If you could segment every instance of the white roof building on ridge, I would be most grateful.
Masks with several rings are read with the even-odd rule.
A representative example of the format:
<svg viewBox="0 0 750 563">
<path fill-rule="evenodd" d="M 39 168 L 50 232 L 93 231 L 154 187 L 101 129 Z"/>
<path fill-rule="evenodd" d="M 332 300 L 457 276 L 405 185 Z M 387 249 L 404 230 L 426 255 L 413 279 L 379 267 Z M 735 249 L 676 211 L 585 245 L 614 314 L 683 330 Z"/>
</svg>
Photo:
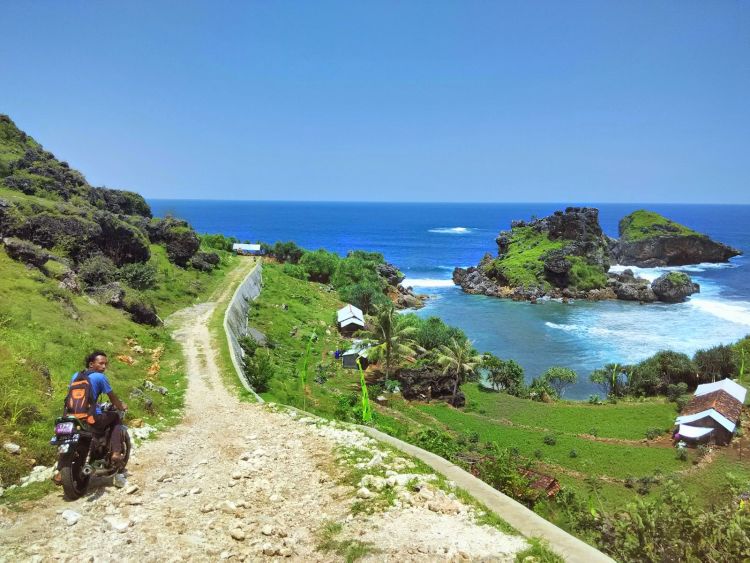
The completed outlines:
<svg viewBox="0 0 750 563">
<path fill-rule="evenodd" d="M 337 320 L 339 324 L 346 320 L 352 318 L 359 319 L 364 325 L 364 315 L 362 311 L 358 308 L 350 304 L 344 305 L 344 307 L 337 311 Z"/>
<path fill-rule="evenodd" d="M 739 401 L 739 402 L 744 404 L 747 390 L 743 387 L 730 379 L 728 378 L 717 382 L 698 385 L 694 395 L 697 396 L 704 395 L 715 391 L 722 390 Z"/>
</svg>

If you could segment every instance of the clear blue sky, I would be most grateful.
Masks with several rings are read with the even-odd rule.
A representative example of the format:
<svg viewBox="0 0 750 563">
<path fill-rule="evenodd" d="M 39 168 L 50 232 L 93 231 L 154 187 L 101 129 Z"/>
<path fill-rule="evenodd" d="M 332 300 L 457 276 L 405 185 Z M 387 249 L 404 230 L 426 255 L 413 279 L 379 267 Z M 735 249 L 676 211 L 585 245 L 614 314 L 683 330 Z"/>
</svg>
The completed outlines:
<svg viewBox="0 0 750 563">
<path fill-rule="evenodd" d="M 0 66 L 0 110 L 61 158 L 83 171 L 90 183 L 135 190 L 151 198 L 269 199 L 281 200 L 678 202 L 750 203 L 750 2 L 735 0 L 630 0 L 478 2 L 409 1 L 117 2 L 50 1 L 3 2 Z"/>
</svg>

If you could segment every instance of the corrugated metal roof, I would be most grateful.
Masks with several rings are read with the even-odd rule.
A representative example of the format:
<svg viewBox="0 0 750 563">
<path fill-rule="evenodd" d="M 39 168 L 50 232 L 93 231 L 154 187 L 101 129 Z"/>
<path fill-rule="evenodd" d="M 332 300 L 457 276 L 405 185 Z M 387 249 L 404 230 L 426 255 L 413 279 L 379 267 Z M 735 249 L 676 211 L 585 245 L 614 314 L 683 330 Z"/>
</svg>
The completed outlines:
<svg viewBox="0 0 750 563">
<path fill-rule="evenodd" d="M 707 428 L 690 426 L 685 424 L 680 424 L 678 432 L 680 437 L 693 438 L 693 439 L 702 437 L 708 434 L 713 431 L 713 428 Z"/>
<path fill-rule="evenodd" d="M 340 322 L 340 327 L 344 327 L 348 326 L 352 324 L 355 324 L 359 326 L 364 327 L 365 325 L 364 321 L 354 317 L 353 317 Z"/>
<path fill-rule="evenodd" d="M 712 383 L 698 385 L 694 395 L 697 396 L 704 395 L 719 390 L 724 391 L 736 399 L 741 403 L 744 403 L 747 391 L 745 388 L 730 379 L 726 379 Z"/>
<path fill-rule="evenodd" d="M 734 432 L 736 425 L 725 417 L 713 409 L 708 410 L 693 414 L 684 416 L 678 416 L 676 420 L 676 424 L 683 424 L 696 421 L 706 417 L 710 417 L 716 421 L 730 432 Z"/>
<path fill-rule="evenodd" d="M 338 323 L 343 323 L 341 322 L 349 318 L 357 318 L 364 323 L 364 315 L 362 311 L 358 308 L 350 304 L 348 304 L 337 311 L 337 319 Z"/>
</svg>

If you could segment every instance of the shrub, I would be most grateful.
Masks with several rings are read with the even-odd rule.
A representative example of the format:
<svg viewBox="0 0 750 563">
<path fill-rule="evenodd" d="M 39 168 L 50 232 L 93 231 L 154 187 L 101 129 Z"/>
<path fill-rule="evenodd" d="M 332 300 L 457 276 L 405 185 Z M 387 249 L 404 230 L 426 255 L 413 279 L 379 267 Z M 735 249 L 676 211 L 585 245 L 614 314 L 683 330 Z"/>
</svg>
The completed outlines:
<svg viewBox="0 0 750 563">
<path fill-rule="evenodd" d="M 546 445 L 552 446 L 556 445 L 556 437 L 553 435 L 549 434 L 544 436 L 543 440 Z"/>
<path fill-rule="evenodd" d="M 596 437 L 598 436 L 598 428 L 594 427 L 593 427 L 589 429 L 588 433 L 593 436 Z"/>
<path fill-rule="evenodd" d="M 142 290 L 149 289 L 155 286 L 157 279 L 157 270 L 155 266 L 148 262 L 137 262 L 123 265 L 117 273 L 119 279 L 134 289 Z"/>
<path fill-rule="evenodd" d="M 338 419 L 345 421 L 350 421 L 354 420 L 354 407 L 359 404 L 359 396 L 355 393 L 351 393 L 339 396 L 334 411 L 334 416 Z"/>
<path fill-rule="evenodd" d="M 543 453 L 541 449 L 536 449 L 533 454 L 535 458 L 541 460 L 543 457 Z"/>
<path fill-rule="evenodd" d="M 457 445 L 449 434 L 430 428 L 419 431 L 416 435 L 414 440 L 414 444 L 440 456 L 448 460 L 452 460 L 455 456 L 458 450 Z"/>
<path fill-rule="evenodd" d="M 571 458 L 577 458 L 578 456 L 577 450 L 574 449 L 570 451 L 569 456 Z"/>
<path fill-rule="evenodd" d="M 688 460 L 688 457 L 687 448 L 682 447 L 684 448 L 678 448 L 677 450 L 676 459 L 684 462 Z"/>
<path fill-rule="evenodd" d="M 322 283 L 328 283 L 336 270 L 340 259 L 338 255 L 323 249 L 320 249 L 313 252 L 305 252 L 299 260 L 299 265 L 304 269 L 308 276 L 309 280 Z"/>
<path fill-rule="evenodd" d="M 283 273 L 291 277 L 302 280 L 307 280 L 307 273 L 303 267 L 299 265 L 290 263 L 285 263 L 282 268 Z"/>
<path fill-rule="evenodd" d="M 588 400 L 589 404 L 597 405 L 601 405 L 603 403 L 602 402 L 599 396 L 595 394 L 590 394 Z"/>
<path fill-rule="evenodd" d="M 688 388 L 687 383 L 681 382 L 677 384 L 670 384 L 667 386 L 667 390 L 666 394 L 669 401 L 675 402 L 683 395 L 687 394 Z"/>
<path fill-rule="evenodd" d="M 251 387 L 257 392 L 262 392 L 268 390 L 268 383 L 273 375 L 273 367 L 269 350 L 257 350 L 251 355 L 245 355 L 243 358 L 243 372 L 246 380 Z"/>
<path fill-rule="evenodd" d="M 117 269 L 113 261 L 104 255 L 99 254 L 91 257 L 80 264 L 78 272 L 80 279 L 88 286 L 99 286 L 108 284 L 115 280 L 117 276 Z"/>
<path fill-rule="evenodd" d="M 339 289 L 339 295 L 343 301 L 350 303 L 358 307 L 366 314 L 372 314 L 380 307 L 390 302 L 383 292 L 380 285 L 368 281 L 364 281 L 343 287 Z"/>
<path fill-rule="evenodd" d="M 265 246 L 264 248 L 267 254 L 275 258 L 280 262 L 289 262 L 293 264 L 297 264 L 304 253 L 304 250 L 298 246 L 295 242 L 291 241 L 284 242 L 278 241 L 272 246 Z"/>
<path fill-rule="evenodd" d="M 645 432 L 645 435 L 648 440 L 652 440 L 657 438 L 663 434 L 663 430 L 659 428 L 651 427 Z"/>
<path fill-rule="evenodd" d="M 675 400 L 678 411 L 680 411 L 692 400 L 693 396 L 689 394 L 685 394 L 680 396 Z"/>
<path fill-rule="evenodd" d="M 221 234 L 205 234 L 199 235 L 200 239 L 201 245 L 204 248 L 219 250 L 230 252 L 232 251 L 232 245 L 239 241 L 234 237 L 228 237 Z"/>
<path fill-rule="evenodd" d="M 475 465 L 474 470 L 481 479 L 496 489 L 529 506 L 533 506 L 540 498 L 540 491 L 531 487 L 529 479 L 524 476 L 521 471 L 527 466 L 519 457 L 512 454 L 509 450 L 492 447 L 488 455 Z"/>
</svg>

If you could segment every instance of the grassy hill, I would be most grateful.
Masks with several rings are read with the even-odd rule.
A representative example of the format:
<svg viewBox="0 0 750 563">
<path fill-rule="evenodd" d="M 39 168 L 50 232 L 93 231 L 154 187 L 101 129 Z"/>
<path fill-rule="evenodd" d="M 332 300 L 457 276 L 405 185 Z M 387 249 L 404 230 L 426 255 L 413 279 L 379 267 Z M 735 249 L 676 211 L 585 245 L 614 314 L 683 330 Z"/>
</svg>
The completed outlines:
<svg viewBox="0 0 750 563">
<path fill-rule="evenodd" d="M 130 419 L 135 426 L 146 422 L 160 427 L 173 421 L 179 413 L 184 389 L 181 352 L 160 321 L 176 310 L 209 298 L 238 260 L 226 250 L 226 240 L 218 237 L 202 240 L 183 220 L 152 218 L 148 203 L 137 193 L 93 187 L 87 183 L 84 176 L 42 148 L 40 144 L 21 130 L 6 116 L 0 115 L 0 237 L 4 237 L 0 253 L 0 445 L 11 442 L 21 446 L 20 454 L 12 454 L 0 447 L 0 488 L 11 485 L 37 465 L 53 463 L 56 453 L 48 444 L 54 419 L 60 413 L 70 375 L 83 367 L 83 357 L 96 348 L 110 355 L 109 377 L 116 391 L 131 407 Z M 143 387 L 146 379 L 169 390 L 164 396 Z M 116 302 L 100 296 L 100 285 L 121 299 Z M 14 497 L 6 493 L 0 502 Z"/>
</svg>

